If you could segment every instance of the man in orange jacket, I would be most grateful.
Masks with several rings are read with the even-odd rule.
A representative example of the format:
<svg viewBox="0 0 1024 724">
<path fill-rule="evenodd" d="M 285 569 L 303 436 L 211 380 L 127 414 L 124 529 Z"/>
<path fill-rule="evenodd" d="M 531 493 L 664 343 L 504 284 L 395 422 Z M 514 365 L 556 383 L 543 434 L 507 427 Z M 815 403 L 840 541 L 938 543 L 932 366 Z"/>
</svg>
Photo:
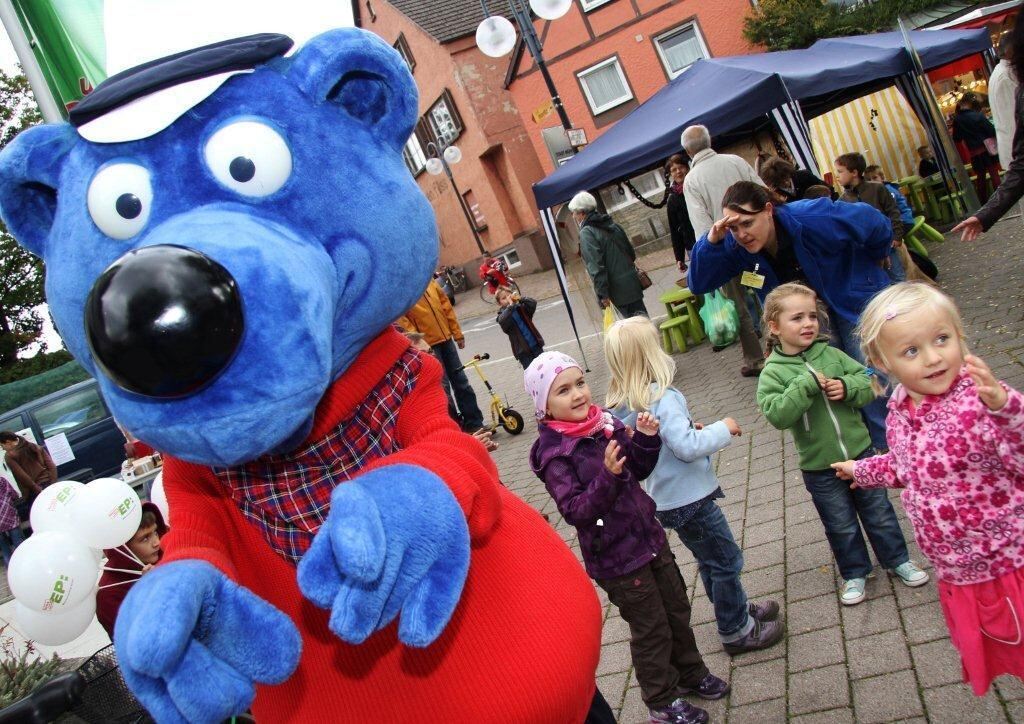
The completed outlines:
<svg viewBox="0 0 1024 724">
<path fill-rule="evenodd" d="M 408 331 L 421 333 L 435 355 L 442 364 L 445 374 L 444 386 L 456 403 L 458 414 L 453 416 L 466 432 L 476 432 L 484 426 L 483 417 L 472 388 L 464 371 L 456 348 L 463 349 L 466 343 L 453 308 L 446 295 L 436 281 L 431 280 L 422 296 L 397 322 L 399 326 Z"/>
</svg>

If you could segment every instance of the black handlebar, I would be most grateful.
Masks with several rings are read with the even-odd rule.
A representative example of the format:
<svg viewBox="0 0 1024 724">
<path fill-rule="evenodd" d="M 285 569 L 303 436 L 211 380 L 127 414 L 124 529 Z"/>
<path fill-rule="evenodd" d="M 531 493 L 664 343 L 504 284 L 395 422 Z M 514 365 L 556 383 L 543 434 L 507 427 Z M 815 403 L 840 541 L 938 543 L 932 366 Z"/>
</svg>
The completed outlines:
<svg viewBox="0 0 1024 724">
<path fill-rule="evenodd" d="M 490 359 L 490 357 L 489 353 L 482 353 L 484 354 L 479 354 L 474 356 L 474 359 L 481 360 L 485 360 Z"/>
<path fill-rule="evenodd" d="M 84 678 L 77 670 L 59 675 L 43 684 L 26 697 L 4 708 L 0 713 L 0 724 L 47 724 L 63 714 L 70 711 L 79 705 L 86 683 Z"/>
</svg>

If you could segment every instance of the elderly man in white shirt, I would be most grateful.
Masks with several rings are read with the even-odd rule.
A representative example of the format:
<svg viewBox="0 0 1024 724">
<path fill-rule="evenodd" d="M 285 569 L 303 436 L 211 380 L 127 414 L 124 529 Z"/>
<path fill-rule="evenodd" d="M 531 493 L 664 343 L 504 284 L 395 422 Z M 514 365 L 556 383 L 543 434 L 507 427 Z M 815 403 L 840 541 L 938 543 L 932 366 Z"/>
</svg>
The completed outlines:
<svg viewBox="0 0 1024 724">
<path fill-rule="evenodd" d="M 1013 50 L 1011 33 L 1005 33 L 999 41 L 1000 61 L 992 71 L 988 85 L 989 101 L 996 133 L 999 159 L 1003 169 L 1008 169 L 1012 156 L 1012 141 L 1016 129 L 1015 100 L 1018 81 L 1011 65 Z"/>
<path fill-rule="evenodd" d="M 720 154 L 711 149 L 711 139 L 708 129 L 700 124 L 685 128 L 681 137 L 682 146 L 691 159 L 690 170 L 684 181 L 684 193 L 688 214 L 693 226 L 695 236 L 699 239 L 706 234 L 722 213 L 721 202 L 728 188 L 738 181 L 750 181 L 764 185 L 751 166 L 741 157 L 729 154 Z M 741 375 L 750 377 L 758 375 L 764 364 L 764 355 L 746 304 L 746 297 L 737 277 L 722 288 L 726 295 L 735 302 L 739 318 L 739 336 L 744 359 Z"/>
</svg>

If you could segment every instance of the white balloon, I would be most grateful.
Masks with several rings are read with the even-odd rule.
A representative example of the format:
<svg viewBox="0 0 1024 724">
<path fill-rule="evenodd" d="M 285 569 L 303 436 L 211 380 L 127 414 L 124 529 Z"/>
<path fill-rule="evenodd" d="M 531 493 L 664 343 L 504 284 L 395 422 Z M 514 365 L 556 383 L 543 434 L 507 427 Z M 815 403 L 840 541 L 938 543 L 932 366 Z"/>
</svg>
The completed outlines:
<svg viewBox="0 0 1024 724">
<path fill-rule="evenodd" d="M 52 615 L 32 610 L 19 601 L 15 601 L 14 616 L 22 634 L 36 643 L 51 646 L 58 646 L 70 642 L 84 633 L 95 617 L 96 605 L 96 596 L 90 596 L 77 605 L 58 615 Z"/>
<path fill-rule="evenodd" d="M 154 503 L 160 511 L 166 525 L 170 526 L 170 514 L 168 502 L 164 488 L 164 484 L 162 475 L 163 471 L 161 470 L 154 479 L 150 492 L 150 502 Z"/>
<path fill-rule="evenodd" d="M 516 32 L 511 22 L 504 17 L 492 15 L 484 19 L 479 25 L 476 32 L 476 44 L 484 54 L 495 58 L 507 55 L 513 49 L 516 39 Z"/>
<path fill-rule="evenodd" d="M 137 494 L 128 484 L 120 480 L 109 478 L 99 478 L 90 482 L 76 495 L 72 513 L 75 525 L 75 530 L 90 547 L 104 549 L 120 546 L 132 538 L 137 531 L 141 520 L 141 504 Z"/>
<path fill-rule="evenodd" d="M 572 5 L 572 0 L 530 0 L 529 4 L 534 13 L 543 19 L 552 20 L 558 19 L 566 14 Z"/>
<path fill-rule="evenodd" d="M 87 598 L 95 591 L 99 578 L 100 570 L 93 553 L 85 543 L 71 534 L 60 531 L 47 531 L 35 534 L 19 545 L 13 554 L 8 569 L 8 582 L 14 597 L 29 609 L 50 614 L 68 611 Z"/>
<path fill-rule="evenodd" d="M 31 508 L 30 519 L 32 530 L 37 533 L 52 530 L 60 530 L 68 532 L 74 532 L 74 523 L 72 517 L 72 505 L 83 487 L 82 483 L 70 480 L 50 484 L 38 495 Z"/>
</svg>

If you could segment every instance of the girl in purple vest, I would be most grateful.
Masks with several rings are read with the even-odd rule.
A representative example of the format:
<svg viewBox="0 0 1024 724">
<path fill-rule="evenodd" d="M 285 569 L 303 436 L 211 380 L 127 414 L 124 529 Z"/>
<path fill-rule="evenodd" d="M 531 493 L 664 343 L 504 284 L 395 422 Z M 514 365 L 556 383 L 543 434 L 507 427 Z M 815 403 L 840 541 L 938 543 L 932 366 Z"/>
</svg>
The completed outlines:
<svg viewBox="0 0 1024 724">
<path fill-rule="evenodd" d="M 534 400 L 540 435 L 530 451 L 531 467 L 545 485 L 565 520 L 577 529 L 586 571 L 607 594 L 631 629 L 631 658 L 652 723 L 696 724 L 708 721 L 708 713 L 680 698 L 690 693 L 705 699 L 718 699 L 729 693 L 728 683 L 709 673 L 698 650 L 690 624 L 690 609 L 685 586 L 661 524 L 655 519 L 655 504 L 638 483 L 649 475 L 657 461 L 661 445 L 658 421 L 648 413 L 638 415 L 635 432 L 594 403 L 579 363 L 561 352 L 544 352 L 531 363 L 525 372 L 525 387 Z"/>
</svg>

